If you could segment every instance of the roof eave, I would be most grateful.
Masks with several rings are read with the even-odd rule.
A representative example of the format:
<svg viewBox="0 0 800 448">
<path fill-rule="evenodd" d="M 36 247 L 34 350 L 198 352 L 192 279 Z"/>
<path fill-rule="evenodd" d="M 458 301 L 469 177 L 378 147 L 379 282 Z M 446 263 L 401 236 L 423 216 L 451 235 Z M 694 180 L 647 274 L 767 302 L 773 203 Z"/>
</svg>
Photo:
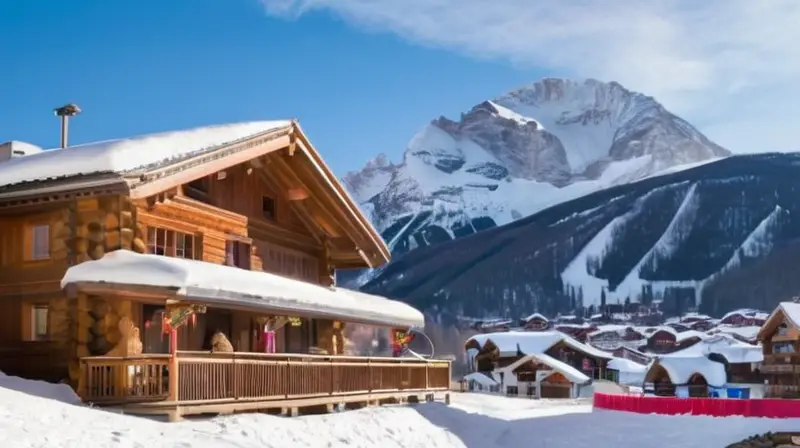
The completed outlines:
<svg viewBox="0 0 800 448">
<path fill-rule="evenodd" d="M 373 250 L 367 250 L 363 246 L 361 250 L 365 252 L 362 256 L 371 268 L 379 267 L 391 261 L 391 252 L 379 233 L 361 211 L 357 204 L 319 154 L 306 135 L 297 121 L 293 121 L 294 133 L 297 138 L 296 143 L 322 177 L 326 180 L 342 202 L 349 214 L 354 217 L 366 236 Z"/>
</svg>

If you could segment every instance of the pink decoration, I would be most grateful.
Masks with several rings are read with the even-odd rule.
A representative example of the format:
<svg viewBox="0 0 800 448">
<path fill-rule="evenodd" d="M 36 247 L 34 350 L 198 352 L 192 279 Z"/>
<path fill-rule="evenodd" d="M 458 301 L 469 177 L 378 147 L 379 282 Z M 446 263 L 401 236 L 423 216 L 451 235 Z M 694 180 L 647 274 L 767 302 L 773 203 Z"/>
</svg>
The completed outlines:
<svg viewBox="0 0 800 448">
<path fill-rule="evenodd" d="M 275 331 L 264 331 L 265 349 L 265 353 L 275 353 Z"/>
</svg>

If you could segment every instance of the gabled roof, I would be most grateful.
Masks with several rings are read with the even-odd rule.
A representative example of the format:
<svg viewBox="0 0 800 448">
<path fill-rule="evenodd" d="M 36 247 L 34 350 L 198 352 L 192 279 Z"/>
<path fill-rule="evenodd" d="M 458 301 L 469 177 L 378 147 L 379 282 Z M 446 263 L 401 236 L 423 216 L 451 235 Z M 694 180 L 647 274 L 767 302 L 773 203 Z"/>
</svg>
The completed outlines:
<svg viewBox="0 0 800 448">
<path fill-rule="evenodd" d="M 219 171 L 287 147 L 295 157 L 294 166 L 301 167 L 312 177 L 317 190 L 325 193 L 326 200 L 335 205 L 338 219 L 348 221 L 350 238 L 356 241 L 356 249 L 371 268 L 386 264 L 392 256 L 380 235 L 363 214 L 294 120 L 278 120 L 240 123 L 212 126 L 105 141 L 43 151 L 39 153 L 0 162 L 0 200 L 39 196 L 96 187 L 117 188 L 136 199 L 151 196 L 213 172 Z"/>
<path fill-rule="evenodd" d="M 22 187 L 14 190 L 24 190 L 26 186 L 34 187 L 38 182 L 60 180 L 102 174 L 116 174 L 126 176 L 141 173 L 173 164 L 214 151 L 257 136 L 271 134 L 281 130 L 288 133 L 292 127 L 292 121 L 288 120 L 250 122 L 200 127 L 191 129 L 150 134 L 127 138 L 96 142 L 49 150 L 0 162 L 0 187 L 7 189 L 13 186 Z"/>
<path fill-rule="evenodd" d="M 513 354 L 518 351 L 526 355 L 538 355 L 544 353 L 559 342 L 563 342 L 571 348 L 597 358 L 612 359 L 613 355 L 580 342 L 563 333 L 556 331 L 526 332 L 510 331 L 512 332 L 492 333 L 482 334 L 473 336 L 465 342 L 465 347 L 477 345 L 482 348 L 489 342 L 495 345 L 501 353 Z"/>
<path fill-rule="evenodd" d="M 765 321 L 758 333 L 757 338 L 762 341 L 766 336 L 766 330 L 773 327 L 774 320 L 783 316 L 796 327 L 800 329 L 800 303 L 790 302 L 781 302 Z"/>
</svg>

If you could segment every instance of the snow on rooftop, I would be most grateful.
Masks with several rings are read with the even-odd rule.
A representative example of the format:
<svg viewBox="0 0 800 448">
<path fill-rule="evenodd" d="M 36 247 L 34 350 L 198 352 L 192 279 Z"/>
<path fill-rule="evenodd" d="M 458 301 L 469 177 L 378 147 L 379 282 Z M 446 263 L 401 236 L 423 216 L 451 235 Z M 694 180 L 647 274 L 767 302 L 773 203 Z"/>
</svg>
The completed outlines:
<svg viewBox="0 0 800 448">
<path fill-rule="evenodd" d="M 557 331 L 547 331 L 531 332 L 512 331 L 508 332 L 490 333 L 476 335 L 468 339 L 475 341 L 479 346 L 483 347 L 487 341 L 491 340 L 498 348 L 502 354 L 514 354 L 518 350 L 527 355 L 535 355 L 542 354 L 559 342 L 563 342 L 574 349 L 595 357 L 605 359 L 610 359 L 613 357 L 608 353 L 588 345 L 584 344 L 565 334 Z"/>
<path fill-rule="evenodd" d="M 778 305 L 783 311 L 787 318 L 791 320 L 796 326 L 800 327 L 800 303 L 790 302 L 782 302 Z"/>
<path fill-rule="evenodd" d="M 290 125 L 292 121 L 286 120 L 249 122 L 201 127 L 186 130 L 149 134 L 129 138 L 104 141 L 48 150 L 16 158 L 0 163 L 0 186 L 11 185 L 24 182 L 96 173 L 123 173 L 192 155 Z"/>
<path fill-rule="evenodd" d="M 713 361 L 703 356 L 682 357 L 676 356 L 664 356 L 656 359 L 651 364 L 646 367 L 648 372 L 657 364 L 662 366 L 666 371 L 669 376 L 671 382 L 676 385 L 684 385 L 688 383 L 690 379 L 694 374 L 698 374 L 702 375 L 710 386 L 717 387 L 721 387 L 725 385 L 727 381 L 727 375 L 723 363 Z"/>
<path fill-rule="evenodd" d="M 620 372 L 635 373 L 643 373 L 647 370 L 646 366 L 624 358 L 618 358 L 616 357 L 608 362 L 608 368 L 616 370 Z"/>
<path fill-rule="evenodd" d="M 549 321 L 546 317 L 539 313 L 534 313 L 530 315 L 523 319 L 526 323 L 534 319 L 538 319 L 542 320 L 546 322 L 550 322 Z"/>
<path fill-rule="evenodd" d="M 708 337 L 687 348 L 663 355 L 661 357 L 706 357 L 711 354 L 718 354 L 724 356 L 729 363 L 757 363 L 763 361 L 763 351 L 761 345 L 753 345 L 739 341 L 728 335 L 721 334 Z"/>
<path fill-rule="evenodd" d="M 280 312 L 319 315 L 342 320 L 367 324 L 418 327 L 424 327 L 424 317 L 421 312 L 404 303 L 377 296 L 352 291 L 342 288 L 328 288 L 265 272 L 253 271 L 199 261 L 145 254 L 140 254 L 125 250 L 118 250 L 107 254 L 101 259 L 82 263 L 69 268 L 61 282 L 62 288 L 69 284 L 84 282 L 99 282 L 175 288 L 179 296 L 198 299 L 210 305 L 242 305 Z"/>
<path fill-rule="evenodd" d="M 743 326 L 743 327 L 728 325 L 722 324 L 724 325 L 719 325 L 708 331 L 710 332 L 729 334 L 736 334 L 746 339 L 751 340 L 756 338 L 761 328 L 760 326 Z"/>
</svg>

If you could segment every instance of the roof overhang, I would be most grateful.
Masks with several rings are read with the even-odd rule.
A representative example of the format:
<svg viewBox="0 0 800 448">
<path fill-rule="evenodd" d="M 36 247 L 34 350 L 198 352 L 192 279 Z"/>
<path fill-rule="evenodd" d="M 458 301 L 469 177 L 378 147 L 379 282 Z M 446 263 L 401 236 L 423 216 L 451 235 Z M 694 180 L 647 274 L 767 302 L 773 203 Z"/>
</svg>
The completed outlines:
<svg viewBox="0 0 800 448">
<path fill-rule="evenodd" d="M 271 315 L 287 315 L 301 317 L 338 320 L 345 322 L 387 327 L 424 327 L 424 315 L 409 305 L 386 298 L 335 287 L 325 287 L 264 272 L 253 271 L 198 261 L 134 253 L 123 249 L 106 254 L 102 259 L 85 262 L 69 267 L 60 285 L 72 294 L 79 292 L 96 295 L 110 295 L 128 297 L 141 301 L 153 301 L 165 303 L 190 303 Z"/>
</svg>

